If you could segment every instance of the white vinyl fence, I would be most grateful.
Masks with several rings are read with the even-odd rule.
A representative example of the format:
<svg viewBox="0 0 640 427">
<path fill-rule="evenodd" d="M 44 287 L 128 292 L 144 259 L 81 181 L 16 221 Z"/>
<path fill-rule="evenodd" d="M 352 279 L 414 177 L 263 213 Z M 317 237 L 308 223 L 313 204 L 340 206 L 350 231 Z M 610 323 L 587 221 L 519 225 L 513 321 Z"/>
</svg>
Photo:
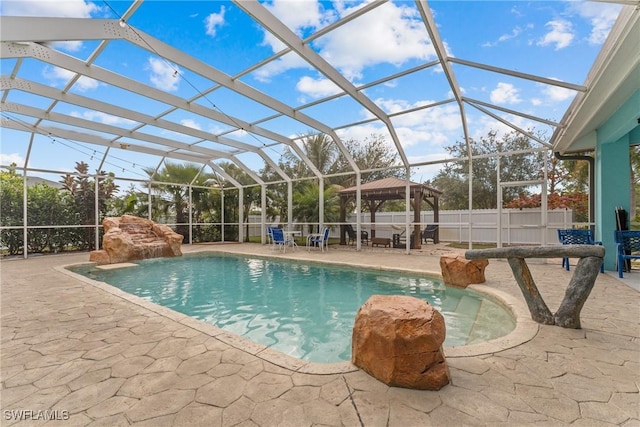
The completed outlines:
<svg viewBox="0 0 640 427">
<path fill-rule="evenodd" d="M 542 213 L 540 208 L 534 209 L 502 209 L 501 231 L 502 243 L 506 245 L 551 244 L 558 243 L 557 229 L 573 228 L 573 214 L 572 210 L 559 209 L 547 211 L 547 226 L 542 225 Z M 469 211 L 465 210 L 458 211 L 440 211 L 439 218 L 439 237 L 442 242 L 467 242 L 469 234 Z M 391 238 L 393 234 L 403 233 L 406 215 L 404 212 L 376 212 L 375 224 L 371 223 L 369 213 L 360 213 L 361 229 L 370 232 L 375 227 L 376 237 L 386 237 Z M 498 217 L 498 209 L 474 210 L 471 216 L 472 222 L 471 233 L 472 241 L 476 243 L 497 243 Z M 260 236 L 260 215 L 252 215 L 248 218 L 250 223 L 249 230 L 249 236 Z M 421 229 L 434 222 L 432 211 L 423 211 L 421 215 Z M 339 237 L 339 224 L 332 225 L 330 237 Z M 352 215 L 347 217 L 347 223 L 356 224 L 356 216 Z M 279 225 L 278 221 L 266 225 Z M 410 213 L 411 223 L 413 220 L 413 213 Z M 306 235 L 306 227 L 302 227 Z M 301 229 L 301 225 L 295 228 Z"/>
</svg>

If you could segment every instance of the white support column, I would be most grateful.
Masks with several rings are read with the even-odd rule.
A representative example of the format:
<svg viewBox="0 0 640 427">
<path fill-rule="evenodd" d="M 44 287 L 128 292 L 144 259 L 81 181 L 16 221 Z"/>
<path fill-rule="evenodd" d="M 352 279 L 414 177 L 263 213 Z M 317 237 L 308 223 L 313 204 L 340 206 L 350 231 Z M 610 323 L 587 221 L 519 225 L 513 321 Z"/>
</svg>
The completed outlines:
<svg viewBox="0 0 640 427">
<path fill-rule="evenodd" d="M 261 232 L 261 244 L 265 244 L 266 224 L 266 213 L 267 209 L 266 190 L 266 185 L 262 184 L 261 187 L 261 224 L 260 228 Z"/>
<path fill-rule="evenodd" d="M 241 242 L 240 243 L 244 241 L 243 229 L 244 217 L 244 192 L 242 187 L 238 187 L 239 197 L 239 202 L 238 225 L 239 228 L 238 233 L 238 242 Z"/>
<path fill-rule="evenodd" d="M 221 189 L 221 241 L 224 242 L 225 240 L 224 224 L 225 222 L 225 202 L 224 204 L 225 199 L 224 195 L 224 191 L 225 190 Z"/>
<path fill-rule="evenodd" d="M 357 243 L 356 246 L 356 250 L 360 251 L 362 244 L 361 237 L 362 233 L 361 220 L 361 175 L 358 170 L 356 173 L 356 239 Z"/>
<path fill-rule="evenodd" d="M 190 184 L 188 187 L 188 202 L 189 216 L 188 214 L 189 222 L 189 245 L 193 244 L 193 210 L 192 208 L 193 204 L 193 200 L 192 187 Z"/>
<path fill-rule="evenodd" d="M 497 190 L 497 235 L 496 240 L 498 249 L 502 247 L 502 221 L 503 189 L 501 185 L 501 157 L 499 154 L 496 158 L 497 164 L 497 172 L 496 170 L 497 178 L 497 182 L 496 186 Z"/>
<path fill-rule="evenodd" d="M 293 219 L 293 186 L 291 181 L 287 181 L 287 222 L 292 225 Z"/>
<path fill-rule="evenodd" d="M 152 189 L 152 185 L 150 180 L 148 183 L 148 219 L 151 220 L 152 220 L 152 193 L 151 195 Z"/>
<path fill-rule="evenodd" d="M 23 171 L 23 257 L 25 260 L 28 256 L 28 228 L 27 230 L 28 222 L 28 208 L 27 210 L 28 200 L 27 182 L 26 167 Z"/>
<path fill-rule="evenodd" d="M 544 162 L 542 186 L 541 193 L 542 191 L 541 202 L 541 232 L 542 234 L 541 239 L 542 245 L 546 245 L 548 240 L 548 234 L 547 230 L 548 226 L 548 200 L 547 187 L 548 177 L 547 173 L 548 169 L 548 159 L 546 153 L 544 155 Z"/>
<path fill-rule="evenodd" d="M 319 233 L 324 225 L 324 180 L 323 178 L 319 178 L 319 229 L 318 231 Z"/>
<path fill-rule="evenodd" d="M 97 172 L 94 176 L 94 240 L 95 250 L 99 250 L 99 214 L 100 216 L 99 207 L 99 176 Z"/>
<path fill-rule="evenodd" d="M 406 181 L 405 184 L 405 237 L 405 253 L 410 255 L 411 235 L 411 228 L 410 224 L 411 220 L 411 209 L 410 211 L 411 204 L 411 200 L 410 187 L 411 183 L 410 178 L 410 169 L 406 167 L 405 174 Z"/>
<path fill-rule="evenodd" d="M 470 148 L 468 153 L 469 159 L 469 175 L 468 198 L 469 198 L 468 203 L 468 248 L 472 250 L 472 233 L 473 225 L 472 227 L 473 211 L 473 168 L 473 157 Z"/>
</svg>

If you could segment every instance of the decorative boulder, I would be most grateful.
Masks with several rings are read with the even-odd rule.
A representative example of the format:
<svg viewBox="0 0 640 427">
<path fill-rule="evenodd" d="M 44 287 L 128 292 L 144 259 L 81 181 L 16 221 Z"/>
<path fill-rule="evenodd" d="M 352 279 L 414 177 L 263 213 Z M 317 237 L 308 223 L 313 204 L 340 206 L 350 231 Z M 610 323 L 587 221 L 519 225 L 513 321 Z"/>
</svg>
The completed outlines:
<svg viewBox="0 0 640 427">
<path fill-rule="evenodd" d="M 181 245 L 184 237 L 165 225 L 156 223 L 150 220 L 129 215 L 125 215 L 121 217 L 110 217 L 103 220 L 104 235 L 103 240 L 103 250 L 90 252 L 90 260 L 100 264 L 120 263 L 135 260 L 160 257 L 170 257 L 181 256 Z"/>
<path fill-rule="evenodd" d="M 425 301 L 410 296 L 390 295 L 372 295 L 362 306 L 357 313 L 352 337 L 352 363 L 387 385 L 415 389 L 438 390 L 450 382 L 450 375 L 442 349 L 446 334 L 443 316 Z"/>
<path fill-rule="evenodd" d="M 444 283 L 451 286 L 466 288 L 470 284 L 478 284 L 486 282 L 484 273 L 485 268 L 489 263 L 487 259 L 481 259 L 467 260 L 464 256 L 458 255 L 454 256 L 447 255 L 440 257 L 440 265 Z"/>
</svg>

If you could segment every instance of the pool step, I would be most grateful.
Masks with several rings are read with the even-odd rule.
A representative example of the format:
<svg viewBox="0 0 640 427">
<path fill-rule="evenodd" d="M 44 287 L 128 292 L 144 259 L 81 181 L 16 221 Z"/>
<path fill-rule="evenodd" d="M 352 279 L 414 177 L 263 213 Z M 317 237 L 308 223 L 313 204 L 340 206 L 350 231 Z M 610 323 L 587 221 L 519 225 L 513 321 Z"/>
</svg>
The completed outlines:
<svg viewBox="0 0 640 427">
<path fill-rule="evenodd" d="M 462 323 L 462 322 L 458 325 L 461 332 L 464 331 L 467 336 L 470 336 L 476 319 L 480 309 L 481 301 L 475 298 L 463 295 L 460 300 L 456 308 L 456 312 L 460 313 L 464 313 L 466 319 L 470 321 Z M 471 340 L 471 337 L 468 338 Z"/>
</svg>

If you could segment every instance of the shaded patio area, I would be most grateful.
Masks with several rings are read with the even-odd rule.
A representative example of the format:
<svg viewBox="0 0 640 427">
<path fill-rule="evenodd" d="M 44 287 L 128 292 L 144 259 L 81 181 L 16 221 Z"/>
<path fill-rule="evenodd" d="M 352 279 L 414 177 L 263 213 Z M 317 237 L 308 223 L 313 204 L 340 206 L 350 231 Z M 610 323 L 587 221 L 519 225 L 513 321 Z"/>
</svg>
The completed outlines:
<svg viewBox="0 0 640 427">
<path fill-rule="evenodd" d="M 521 344 L 474 355 L 445 347 L 453 383 L 437 392 L 390 388 L 346 363 L 321 366 L 293 360 L 208 325 L 104 286 L 81 281 L 60 271 L 63 265 L 87 262 L 88 253 L 1 261 L 1 365 L 3 410 L 53 410 L 68 414 L 69 420 L 53 421 L 52 425 L 107 426 L 235 426 L 332 425 L 358 426 L 527 425 L 611 425 L 634 426 L 640 424 L 640 293 L 609 275 L 601 273 L 582 311 L 582 330 L 540 325 Z M 283 255 L 258 244 L 184 245 L 184 253 L 211 250 L 357 265 L 378 269 L 399 269 L 414 272 L 439 272 L 439 255 L 456 251 L 441 244 L 401 255 L 392 250 L 367 248 L 359 252 L 350 247 L 331 248 L 327 253 L 292 251 Z M 572 273 L 561 268 L 559 259 L 529 265 L 550 309 L 559 305 Z M 515 299 L 523 300 L 507 263 L 492 260 L 486 270 L 487 286 Z M 2 425 L 50 425 L 43 421 L 7 419 L 4 411 Z"/>
</svg>

